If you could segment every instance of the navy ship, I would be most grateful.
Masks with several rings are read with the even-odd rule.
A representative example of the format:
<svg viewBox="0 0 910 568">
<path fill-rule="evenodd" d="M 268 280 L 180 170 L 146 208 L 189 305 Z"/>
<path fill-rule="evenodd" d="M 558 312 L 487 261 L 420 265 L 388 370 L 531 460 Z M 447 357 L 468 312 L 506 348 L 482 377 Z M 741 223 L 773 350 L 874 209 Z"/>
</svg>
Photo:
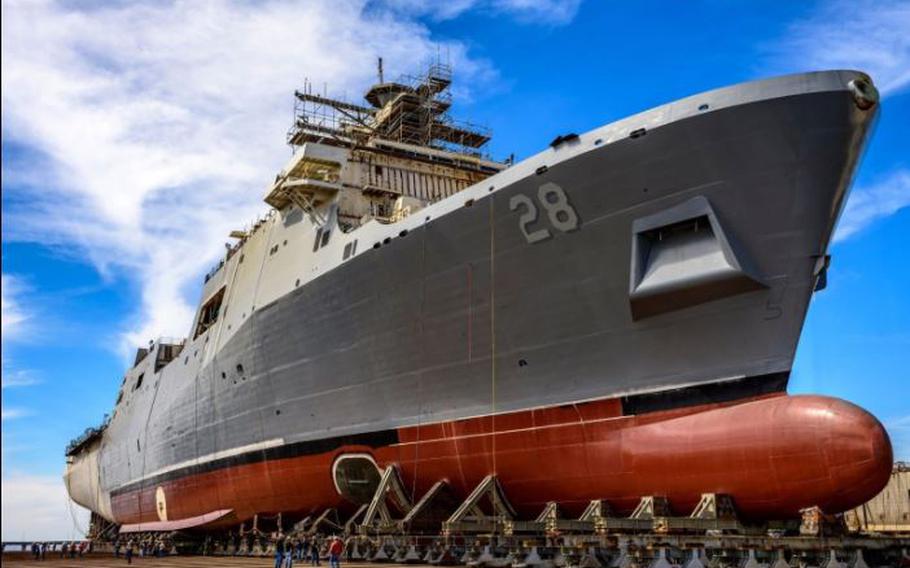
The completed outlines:
<svg viewBox="0 0 910 568">
<path fill-rule="evenodd" d="M 789 396 L 786 387 L 810 298 L 825 283 L 830 241 L 877 110 L 878 96 L 870 76 L 856 71 L 813 72 L 749 82 L 694 95 L 580 134 L 562 134 L 541 152 L 518 163 L 492 161 L 483 154 L 490 132 L 451 118 L 451 70 L 435 63 L 424 74 L 371 86 L 362 105 L 329 98 L 307 89 L 295 93 L 296 120 L 287 137 L 294 155 L 264 191 L 269 213 L 254 225 L 230 234 L 236 240 L 205 280 L 195 320 L 185 340 L 160 340 L 140 350 L 124 378 L 109 421 L 74 441 L 67 450 L 66 484 L 72 499 L 126 531 L 235 526 L 263 514 L 299 518 L 330 508 L 350 510 L 370 501 L 384 472 L 393 467 L 414 500 L 443 479 L 459 499 L 494 473 L 516 514 L 536 514 L 549 501 L 576 512 L 595 499 L 606 500 L 615 512 L 630 512 L 644 495 L 663 495 L 674 510 L 686 513 L 707 493 L 728 494 L 744 519 L 789 519 L 810 506 L 831 513 L 852 509 L 878 493 L 890 477 L 892 454 L 888 435 L 875 417 L 848 402 L 823 396 Z"/>
</svg>

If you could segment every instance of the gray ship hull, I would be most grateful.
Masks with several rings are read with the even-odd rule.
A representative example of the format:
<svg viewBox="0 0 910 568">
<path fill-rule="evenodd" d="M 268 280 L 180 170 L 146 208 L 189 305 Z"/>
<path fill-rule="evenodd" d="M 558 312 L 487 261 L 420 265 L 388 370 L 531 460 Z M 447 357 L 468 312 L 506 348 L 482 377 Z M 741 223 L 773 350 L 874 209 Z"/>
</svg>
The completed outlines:
<svg viewBox="0 0 910 568">
<path fill-rule="evenodd" d="M 183 480 L 185 492 L 204 490 L 192 477 L 267 458 L 281 448 L 326 440 L 325 452 L 387 443 L 369 437 L 403 428 L 604 399 L 640 400 L 651 393 L 688 392 L 697 385 L 733 385 L 738 397 L 754 396 L 784 389 L 812 292 L 824 267 L 826 250 L 875 111 L 859 109 L 847 83 L 861 75 L 844 71 L 749 84 L 704 96 L 706 109 L 604 144 L 585 137 L 564 144 L 593 144 L 590 150 L 559 161 L 560 145 L 536 158 L 540 165 L 502 188 L 493 177 L 471 196 L 457 194 L 458 208 L 399 233 L 265 305 L 256 306 L 210 359 L 198 365 L 209 339 L 201 335 L 159 373 L 146 372 L 145 385 L 129 395 L 96 447 L 99 474 L 91 495 L 76 499 L 121 523 L 162 519 L 160 503 L 153 501 L 156 488 Z M 178 498 L 183 517 L 228 508 L 251 511 L 222 495 L 217 504 Z M 302 495 L 286 508 L 299 511 L 342 502 L 337 495 Z M 532 223 L 521 220 L 529 210 L 522 195 L 539 209 Z M 540 193 L 545 184 L 555 184 L 562 192 Z M 683 395 L 660 409 L 687 404 Z M 647 265 L 668 257 L 667 266 Z M 743 104 L 732 101 L 748 91 Z"/>
</svg>

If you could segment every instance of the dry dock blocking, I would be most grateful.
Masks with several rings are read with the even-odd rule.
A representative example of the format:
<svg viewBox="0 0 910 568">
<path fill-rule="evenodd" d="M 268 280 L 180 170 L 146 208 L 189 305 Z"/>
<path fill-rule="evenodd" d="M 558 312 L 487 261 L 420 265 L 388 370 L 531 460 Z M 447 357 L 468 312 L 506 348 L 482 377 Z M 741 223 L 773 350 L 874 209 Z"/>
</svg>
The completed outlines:
<svg viewBox="0 0 910 568">
<path fill-rule="evenodd" d="M 3 555 L 2 565 L 6 568 L 13 568 L 47 566 L 52 566 L 56 568 L 107 568 L 127 566 L 135 566 L 145 568 L 191 568 L 214 567 L 268 567 L 274 565 L 274 559 L 267 557 L 229 557 L 177 556 L 158 558 L 144 558 L 134 557 L 132 565 L 128 565 L 124 557 L 116 558 L 111 555 L 89 555 L 81 559 L 62 559 L 57 555 L 49 556 L 43 561 L 37 561 L 32 559 L 30 554 L 9 553 Z M 363 568 L 376 565 L 349 563 L 344 563 L 345 568 Z M 384 565 L 390 568 L 397 568 L 404 565 Z M 295 562 L 295 565 L 304 566 L 309 564 Z"/>
<path fill-rule="evenodd" d="M 742 543 L 721 542 L 719 538 L 715 544 L 730 546 L 724 551 L 716 550 L 715 554 L 705 555 L 705 549 L 689 543 L 683 549 L 666 542 L 648 542 L 641 540 L 626 545 L 622 555 L 608 560 L 602 556 L 603 550 L 564 547 L 552 557 L 553 550 L 533 549 L 530 554 L 493 558 L 490 547 L 482 547 L 484 551 L 477 555 L 473 547 L 461 548 L 468 554 L 474 552 L 468 566 L 495 568 L 593 568 L 597 566 L 607 566 L 625 568 L 703 568 L 709 566 L 719 568 L 788 568 L 792 566 L 807 568 L 890 568 L 910 565 L 907 542 L 900 543 L 891 538 L 875 543 L 886 548 L 904 548 L 903 553 L 877 554 L 872 549 L 856 548 L 851 552 L 829 550 L 824 552 L 816 549 L 820 542 L 802 542 L 808 548 L 802 550 L 793 543 L 780 543 L 783 548 L 772 550 L 741 549 Z M 183 568 L 274 566 L 274 556 L 257 556 L 198 556 L 134 557 L 132 565 L 148 568 Z M 61 558 L 59 554 L 48 554 L 45 560 L 34 560 L 30 553 L 11 552 L 3 554 L 3 567 L 33 567 L 49 565 L 61 568 L 91 567 L 108 568 L 128 565 L 125 558 L 103 553 L 93 553 L 81 558 Z M 392 568 L 414 566 L 415 562 L 373 562 L 342 560 L 343 568 L 362 568 L 382 566 Z M 307 560 L 294 561 L 296 566 L 310 566 Z M 321 566 L 329 565 L 326 558 Z M 438 565 L 450 565 L 444 561 Z"/>
</svg>

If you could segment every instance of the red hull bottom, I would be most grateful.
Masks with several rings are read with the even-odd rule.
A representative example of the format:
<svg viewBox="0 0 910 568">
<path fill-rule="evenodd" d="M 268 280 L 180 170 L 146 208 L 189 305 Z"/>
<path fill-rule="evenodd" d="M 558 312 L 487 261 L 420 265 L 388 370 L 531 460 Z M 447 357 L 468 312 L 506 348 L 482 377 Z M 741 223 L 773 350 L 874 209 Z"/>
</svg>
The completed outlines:
<svg viewBox="0 0 910 568">
<path fill-rule="evenodd" d="M 186 519 L 222 509 L 233 509 L 231 524 L 250 519 L 255 514 L 295 513 L 307 514 L 331 507 L 350 507 L 338 493 L 332 478 L 332 465 L 340 455 L 370 454 L 380 467 L 397 463 L 405 486 L 418 498 L 437 481 L 446 478 L 456 495 L 463 499 L 486 475 L 496 472 L 511 504 L 523 517 L 535 517 L 549 501 L 556 501 L 568 514 L 577 514 L 593 499 L 606 499 L 616 513 L 626 514 L 646 495 L 666 495 L 675 514 L 689 514 L 703 493 L 731 494 L 740 516 L 753 519 L 780 519 L 797 517 L 801 508 L 816 506 L 829 513 L 845 511 L 872 498 L 886 485 L 893 464 L 888 434 L 875 418 L 855 405 L 834 398 L 775 394 L 744 401 L 697 406 L 623 417 L 619 400 L 604 400 L 398 429 L 398 443 L 377 448 L 352 445 L 317 454 L 233 466 L 158 483 L 111 497 L 117 523 L 159 522 L 156 497 L 164 496 L 168 519 Z"/>
</svg>

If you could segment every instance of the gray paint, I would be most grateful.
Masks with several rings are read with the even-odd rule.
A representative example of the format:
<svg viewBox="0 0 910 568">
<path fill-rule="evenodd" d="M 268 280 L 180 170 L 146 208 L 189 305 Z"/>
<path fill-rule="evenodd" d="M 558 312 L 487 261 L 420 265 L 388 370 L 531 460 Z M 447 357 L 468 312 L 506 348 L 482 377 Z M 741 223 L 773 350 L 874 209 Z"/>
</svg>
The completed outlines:
<svg viewBox="0 0 910 568">
<path fill-rule="evenodd" d="M 544 175 L 531 174 L 409 232 L 376 250 L 368 250 L 252 313 L 208 365 L 197 369 L 199 343 L 188 345 L 183 354 L 121 405 L 102 442 L 102 487 L 106 492 L 176 463 L 277 438 L 292 442 L 491 413 L 491 380 L 495 364 L 497 412 L 789 370 L 814 283 L 813 268 L 827 246 L 872 115 L 857 108 L 845 82 L 859 75 L 842 71 L 738 86 L 717 96 L 729 106 L 666 123 L 637 138 L 624 138 L 551 165 Z M 672 209 L 695 198 L 703 199 L 763 287 L 634 321 L 629 307 L 634 222 Z M 580 219 L 580 228 L 530 245 L 508 200 L 519 193 L 533 198 L 545 181 L 563 187 Z M 491 349 L 495 316 L 495 362 Z M 535 226 L 547 226 L 544 214 Z"/>
</svg>

